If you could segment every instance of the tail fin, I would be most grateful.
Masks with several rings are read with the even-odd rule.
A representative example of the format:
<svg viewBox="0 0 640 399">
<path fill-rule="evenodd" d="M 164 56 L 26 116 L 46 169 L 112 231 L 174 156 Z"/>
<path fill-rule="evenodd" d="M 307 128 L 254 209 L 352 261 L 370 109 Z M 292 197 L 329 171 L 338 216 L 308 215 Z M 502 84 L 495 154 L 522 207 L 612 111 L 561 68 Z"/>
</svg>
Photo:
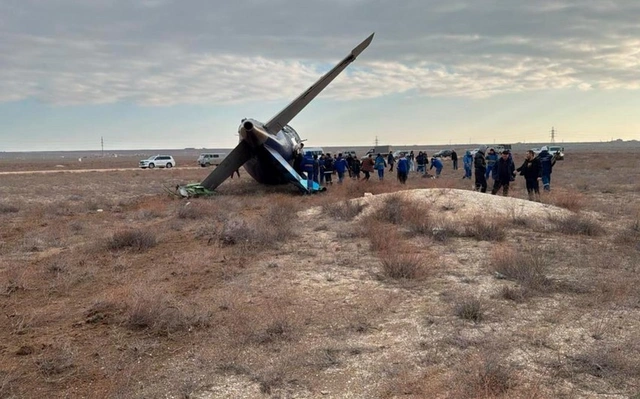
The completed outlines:
<svg viewBox="0 0 640 399">
<path fill-rule="evenodd" d="M 276 133 L 282 129 L 287 124 L 332 81 L 352 62 L 354 61 L 359 54 L 367 48 L 373 39 L 374 32 L 371 35 L 352 50 L 345 58 L 310 87 L 297 98 L 265 124 L 265 128 L 272 133 Z"/>
</svg>

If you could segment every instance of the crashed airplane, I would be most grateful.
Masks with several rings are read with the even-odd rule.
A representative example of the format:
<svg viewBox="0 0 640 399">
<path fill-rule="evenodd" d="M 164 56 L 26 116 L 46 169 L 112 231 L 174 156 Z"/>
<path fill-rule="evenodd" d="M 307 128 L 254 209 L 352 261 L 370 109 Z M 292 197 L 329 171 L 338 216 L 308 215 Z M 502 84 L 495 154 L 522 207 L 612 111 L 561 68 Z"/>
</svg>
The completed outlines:
<svg viewBox="0 0 640 399">
<path fill-rule="evenodd" d="M 281 111 L 267 122 L 263 123 L 253 119 L 243 119 L 238 130 L 240 142 L 231 152 L 201 183 L 178 187 L 178 193 L 183 196 L 190 196 L 206 194 L 212 192 L 238 169 L 243 166 L 247 173 L 260 183 L 272 185 L 292 183 L 305 193 L 323 190 L 315 181 L 311 189 L 307 189 L 307 180 L 296 171 L 293 164 L 297 154 L 302 148 L 302 141 L 299 135 L 288 123 L 308 104 L 363 51 L 367 48 L 373 39 L 374 33 L 352 50 L 345 58 Z"/>
</svg>

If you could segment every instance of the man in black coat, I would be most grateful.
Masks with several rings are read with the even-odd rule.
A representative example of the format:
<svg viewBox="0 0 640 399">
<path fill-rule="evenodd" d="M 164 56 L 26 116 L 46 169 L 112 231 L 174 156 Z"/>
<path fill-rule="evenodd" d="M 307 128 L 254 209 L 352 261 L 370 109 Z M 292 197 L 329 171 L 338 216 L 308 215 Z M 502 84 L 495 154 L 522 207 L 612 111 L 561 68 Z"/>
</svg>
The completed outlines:
<svg viewBox="0 0 640 399">
<path fill-rule="evenodd" d="M 513 162 L 509 158 L 509 150 L 504 150 L 498 160 L 494 166 L 494 168 L 497 168 L 496 178 L 494 181 L 494 186 L 491 193 L 494 195 L 498 192 L 501 187 L 503 190 L 503 196 L 508 196 L 509 186 L 511 179 L 515 174 L 514 166 Z"/>
<path fill-rule="evenodd" d="M 457 170 L 458 168 L 458 157 L 457 153 L 454 148 L 451 153 L 451 159 L 453 163 L 453 170 Z"/>
<path fill-rule="evenodd" d="M 516 169 L 525 179 L 529 200 L 536 201 L 540 201 L 539 181 L 542 176 L 542 170 L 540 161 L 532 150 L 528 150 L 524 163 L 520 167 Z"/>
<path fill-rule="evenodd" d="M 486 145 L 481 145 L 476 153 L 474 157 L 475 181 L 475 187 L 476 191 L 480 191 L 484 194 L 487 190 L 487 183 L 485 174 L 486 172 L 486 163 L 485 154 L 487 147 Z"/>
</svg>

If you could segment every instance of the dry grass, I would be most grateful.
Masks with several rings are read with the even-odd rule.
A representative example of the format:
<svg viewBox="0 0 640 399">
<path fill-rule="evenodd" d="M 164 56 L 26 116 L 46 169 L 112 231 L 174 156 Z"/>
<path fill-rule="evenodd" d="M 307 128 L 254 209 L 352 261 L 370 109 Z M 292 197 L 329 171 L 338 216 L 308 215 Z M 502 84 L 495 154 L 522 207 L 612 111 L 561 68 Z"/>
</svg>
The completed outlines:
<svg viewBox="0 0 640 399">
<path fill-rule="evenodd" d="M 605 230 L 599 222 L 586 215 L 580 214 L 574 214 L 569 216 L 563 216 L 551 218 L 550 222 L 554 224 L 556 230 L 562 234 L 575 235 L 596 236 L 600 236 L 604 234 Z"/>
<path fill-rule="evenodd" d="M 473 232 L 462 215 L 474 205 L 447 201 L 449 187 L 470 190 L 469 183 L 446 164 L 442 179 L 434 180 L 411 175 L 405 186 L 389 178 L 382 183 L 347 181 L 321 195 L 298 196 L 294 187 L 260 187 L 246 176 L 223 183 L 216 197 L 179 201 L 164 194 L 161 186 L 201 180 L 207 170 L 187 169 L 101 173 L 4 176 L 0 203 L 18 208 L 18 212 L 0 212 L 4 225 L 0 239 L 0 305 L 5 323 L 0 323 L 0 397 L 84 397 L 107 398 L 156 397 L 345 397 L 350 394 L 370 398 L 511 398 L 600 397 L 605 392 L 628 398 L 638 393 L 640 355 L 635 344 L 640 318 L 638 224 L 636 199 L 640 172 L 640 161 L 634 153 L 620 156 L 574 153 L 554 169 L 553 191 L 546 200 L 579 212 L 576 217 L 602 221 L 606 229 L 594 238 L 590 224 L 565 233 L 568 221 L 522 218 L 534 204 L 514 201 L 513 213 L 498 218 L 482 213 Z M 392 195 L 375 218 L 364 217 L 353 198 L 414 188 L 437 188 L 445 204 L 422 203 Z M 122 232 L 155 232 L 155 247 L 137 243 L 141 236 L 119 237 Z M 527 199 L 521 179 L 511 189 L 513 197 Z M 316 206 L 325 208 L 319 215 L 295 214 Z M 583 180 L 585 163 L 592 166 L 588 184 Z M 106 241 L 115 242 L 115 249 L 104 250 Z M 611 169 L 599 167 L 603 157 Z"/>
<path fill-rule="evenodd" d="M 454 307 L 454 311 L 455 315 L 461 319 L 471 321 L 475 323 L 479 323 L 485 318 L 485 314 L 484 307 L 481 300 L 477 298 L 462 298 L 455 303 Z"/>
<path fill-rule="evenodd" d="M 112 237 L 107 242 L 107 248 L 114 251 L 129 249 L 140 252 L 145 251 L 157 245 L 157 240 L 155 235 L 150 231 L 135 229 L 131 230 L 125 230 L 114 233 Z"/>
<path fill-rule="evenodd" d="M 499 247 L 492 255 L 489 261 L 489 267 L 492 272 L 499 277 L 515 281 L 521 286 L 520 290 L 511 289 L 507 288 L 503 289 L 502 294 L 505 299 L 518 300 L 522 300 L 531 292 L 547 292 L 553 284 L 546 274 L 551 265 L 549 257 L 542 251 L 538 251 L 526 248 L 517 250 L 506 247 Z"/>
<path fill-rule="evenodd" d="M 420 280 L 426 278 L 428 275 L 428 270 L 422 255 L 418 254 L 409 254 L 399 253 L 395 251 L 388 250 L 380 255 L 383 275 L 393 279 L 416 280 Z"/>
</svg>

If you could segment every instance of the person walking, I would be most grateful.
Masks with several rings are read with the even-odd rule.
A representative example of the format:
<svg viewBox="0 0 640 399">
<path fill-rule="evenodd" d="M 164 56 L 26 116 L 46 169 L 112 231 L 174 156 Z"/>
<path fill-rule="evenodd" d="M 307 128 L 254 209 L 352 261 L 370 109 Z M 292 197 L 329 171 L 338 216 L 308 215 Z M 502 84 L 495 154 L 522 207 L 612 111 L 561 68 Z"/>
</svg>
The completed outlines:
<svg viewBox="0 0 640 399">
<path fill-rule="evenodd" d="M 426 167 L 427 161 L 426 156 L 421 150 L 416 157 L 417 168 L 417 172 L 422 174 L 426 173 Z"/>
<path fill-rule="evenodd" d="M 391 150 L 387 156 L 387 163 L 390 167 L 389 171 L 392 172 L 394 167 L 395 159 Z M 378 155 L 380 155 L 379 153 Z"/>
<path fill-rule="evenodd" d="M 358 180 L 360 180 L 361 163 L 356 154 L 353 154 L 353 157 L 351 167 L 351 174 L 352 178 L 354 178 Z"/>
<path fill-rule="evenodd" d="M 334 169 L 333 164 L 334 166 L 334 162 L 333 159 L 329 153 L 327 153 L 324 162 L 324 173 L 326 185 L 328 185 L 332 184 L 332 177 Z"/>
<path fill-rule="evenodd" d="M 528 150 L 524 163 L 520 167 L 516 169 L 525 179 L 528 196 L 529 200 L 532 201 L 540 202 L 539 180 L 541 180 L 542 172 L 540 161 L 532 150 Z"/>
<path fill-rule="evenodd" d="M 401 184 L 405 184 L 407 180 L 408 175 L 409 167 L 408 161 L 404 153 L 401 153 L 399 160 L 398 158 L 397 167 L 397 177 L 399 181 Z"/>
<path fill-rule="evenodd" d="M 543 146 L 540 153 L 538 154 L 538 158 L 540 162 L 541 170 L 541 178 L 543 186 L 544 191 L 549 192 L 550 190 L 551 175 L 553 167 L 556 161 L 556 157 L 551 155 L 548 150 L 548 146 Z"/>
<path fill-rule="evenodd" d="M 307 151 L 302 159 L 300 168 L 306 175 L 306 182 L 307 188 L 310 192 L 313 188 L 313 183 L 314 161 L 313 154 L 309 151 Z"/>
<path fill-rule="evenodd" d="M 472 176 L 473 158 L 470 151 L 468 149 L 463 157 L 463 165 L 465 172 L 465 176 L 464 174 L 463 179 L 471 179 Z"/>
<path fill-rule="evenodd" d="M 387 165 L 383 156 L 379 153 L 378 153 L 376 158 L 375 161 L 375 168 L 378 172 L 378 176 L 380 181 L 382 181 L 384 177 L 384 172 Z"/>
<path fill-rule="evenodd" d="M 443 164 L 441 160 L 439 158 L 433 157 L 432 156 L 431 165 L 429 169 L 430 170 L 434 168 L 436 169 L 436 173 L 435 177 L 438 178 L 440 177 L 441 172 L 443 168 Z"/>
<path fill-rule="evenodd" d="M 347 171 L 348 167 L 348 165 L 345 159 L 343 158 L 342 153 L 339 153 L 334 165 L 334 169 L 336 170 L 338 177 L 338 183 L 341 185 L 344 179 L 345 171 Z"/>
<path fill-rule="evenodd" d="M 493 178 L 492 172 L 493 168 L 499 157 L 498 155 L 493 148 L 489 148 L 488 152 L 486 155 L 486 169 L 485 178 L 488 179 L 490 175 Z"/>
<path fill-rule="evenodd" d="M 487 145 L 481 145 L 476 153 L 474 157 L 475 181 L 475 189 L 485 194 L 487 190 L 486 169 L 487 170 L 485 155 L 487 149 Z"/>
<path fill-rule="evenodd" d="M 361 168 L 364 175 L 364 179 L 365 181 L 369 181 L 370 177 L 370 172 L 371 174 L 374 170 L 374 161 L 370 153 L 362 162 L 362 166 Z"/>
<path fill-rule="evenodd" d="M 451 153 L 451 158 L 453 165 L 452 164 L 453 170 L 458 170 L 458 157 L 457 153 L 454 148 Z"/>
<path fill-rule="evenodd" d="M 495 195 L 502 187 L 503 190 L 503 196 L 508 196 L 509 186 L 511 179 L 515 172 L 513 162 L 509 158 L 509 150 L 504 150 L 501 155 L 500 159 L 494 164 L 495 171 L 494 178 L 494 185 L 491 194 Z"/>
</svg>

